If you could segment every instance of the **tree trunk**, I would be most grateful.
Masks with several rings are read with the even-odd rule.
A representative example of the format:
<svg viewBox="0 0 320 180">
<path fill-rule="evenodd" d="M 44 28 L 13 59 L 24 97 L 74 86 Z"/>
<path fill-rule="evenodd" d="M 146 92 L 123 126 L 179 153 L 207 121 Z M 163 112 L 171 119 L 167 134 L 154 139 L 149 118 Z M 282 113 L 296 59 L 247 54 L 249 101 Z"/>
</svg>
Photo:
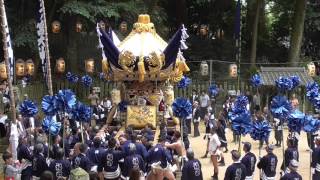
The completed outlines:
<svg viewBox="0 0 320 180">
<path fill-rule="evenodd" d="M 293 66 L 297 66 L 300 59 L 300 54 L 302 42 L 304 28 L 305 14 L 306 8 L 306 4 L 307 0 L 296 0 L 295 5 L 295 10 L 292 29 L 290 42 L 289 61 L 292 67 Z"/>
<path fill-rule="evenodd" d="M 256 0 L 256 4 L 255 8 L 256 12 L 255 13 L 255 17 L 253 22 L 252 31 L 251 45 L 250 56 L 250 62 L 252 67 L 255 67 L 256 65 L 256 58 L 257 48 L 258 32 L 258 28 L 260 13 L 261 6 L 262 0 Z"/>
</svg>

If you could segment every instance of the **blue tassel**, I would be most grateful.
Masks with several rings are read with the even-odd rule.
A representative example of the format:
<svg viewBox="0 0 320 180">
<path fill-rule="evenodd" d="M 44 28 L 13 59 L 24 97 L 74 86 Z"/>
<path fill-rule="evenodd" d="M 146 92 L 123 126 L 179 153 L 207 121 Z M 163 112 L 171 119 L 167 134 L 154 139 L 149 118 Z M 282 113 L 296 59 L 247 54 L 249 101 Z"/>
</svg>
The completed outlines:
<svg viewBox="0 0 320 180">
<path fill-rule="evenodd" d="M 272 128 L 268 122 L 266 121 L 258 121 L 254 123 L 252 127 L 252 132 L 251 130 L 250 136 L 255 140 L 260 140 L 264 141 L 268 140 L 271 132 Z"/>
<path fill-rule="evenodd" d="M 209 95 L 212 97 L 216 97 L 218 95 L 219 91 L 219 89 L 216 84 L 212 84 L 209 88 L 208 92 L 209 90 Z"/>
<path fill-rule="evenodd" d="M 79 102 L 78 102 L 72 110 L 72 115 L 73 119 L 77 120 L 75 121 L 84 122 L 90 122 L 91 119 L 93 114 L 93 111 L 91 107 L 83 104 Z"/>
<path fill-rule="evenodd" d="M 293 89 L 293 83 L 291 79 L 286 77 L 279 77 L 275 82 L 278 89 L 282 92 L 289 91 Z"/>
<path fill-rule="evenodd" d="M 92 85 L 93 81 L 93 79 L 88 75 L 84 75 L 86 76 L 82 76 L 81 81 L 86 87 L 90 87 Z"/>
<path fill-rule="evenodd" d="M 261 86 L 262 84 L 261 76 L 258 74 L 254 74 L 251 78 L 251 82 L 252 86 L 257 88 Z"/>
<path fill-rule="evenodd" d="M 31 117 L 35 116 L 38 112 L 38 108 L 36 104 L 33 101 L 29 100 L 24 100 L 19 107 L 19 111 L 22 116 L 25 117 Z"/>
<path fill-rule="evenodd" d="M 184 119 L 192 113 L 192 106 L 189 100 L 188 99 L 177 97 L 179 98 L 176 98 L 172 105 L 172 107 L 174 115 L 175 116 L 181 119 Z"/>
<path fill-rule="evenodd" d="M 52 116 L 56 114 L 58 110 L 57 107 L 57 102 L 55 96 L 51 96 L 47 95 L 43 97 L 42 102 L 42 110 L 46 116 Z"/>
<path fill-rule="evenodd" d="M 53 117 L 54 116 L 46 116 L 43 121 L 42 124 L 42 129 L 47 133 L 50 135 L 51 135 L 55 136 L 59 134 L 61 127 L 61 122 L 57 122 Z"/>
<path fill-rule="evenodd" d="M 181 89 L 183 89 L 189 86 L 191 83 L 192 82 L 191 79 L 185 76 L 183 76 L 181 80 L 178 82 L 177 87 Z"/>
<path fill-rule="evenodd" d="M 277 118 L 281 120 L 286 120 L 290 113 L 291 113 L 292 109 L 291 103 L 289 102 L 285 96 L 276 96 L 272 99 L 271 104 L 271 110 L 270 108 L 272 115 L 276 118 Z"/>
<path fill-rule="evenodd" d="M 64 112 L 70 112 L 73 107 L 76 103 L 76 97 L 74 93 L 71 90 L 67 89 L 65 90 L 59 90 L 57 94 L 55 96 L 57 107 L 58 110 Z"/>
<path fill-rule="evenodd" d="M 303 123 L 305 118 L 305 114 L 298 110 L 296 110 L 292 112 L 288 117 L 288 127 L 291 132 L 300 132 L 303 126 Z"/>
</svg>

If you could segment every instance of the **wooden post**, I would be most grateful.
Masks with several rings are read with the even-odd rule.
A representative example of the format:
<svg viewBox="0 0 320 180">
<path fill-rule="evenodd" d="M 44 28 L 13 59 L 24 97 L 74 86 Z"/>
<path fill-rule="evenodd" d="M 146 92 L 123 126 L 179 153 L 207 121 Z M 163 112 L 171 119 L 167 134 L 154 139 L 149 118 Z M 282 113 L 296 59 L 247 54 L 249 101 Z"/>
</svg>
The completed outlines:
<svg viewBox="0 0 320 180">
<path fill-rule="evenodd" d="M 4 59 L 6 67 L 7 75 L 8 79 L 8 83 L 10 96 L 10 106 L 12 113 L 12 123 L 15 124 L 16 124 L 16 112 L 15 103 L 15 99 L 13 91 L 12 80 L 10 74 L 10 66 L 8 50 L 8 46 L 6 40 L 6 27 L 8 24 L 6 23 L 7 21 L 5 13 L 6 13 L 5 11 L 4 0 L 0 0 L 1 17 L 2 21 L 1 28 L 2 26 L 3 41 Z"/>
<path fill-rule="evenodd" d="M 49 49 L 48 38 L 47 25 L 46 20 L 46 16 L 44 0 L 42 0 L 40 1 L 42 8 L 43 6 L 44 23 L 45 42 L 45 50 L 46 62 L 47 80 L 47 84 L 50 97 L 51 96 L 53 95 L 52 82 L 51 72 L 50 57 Z"/>
</svg>

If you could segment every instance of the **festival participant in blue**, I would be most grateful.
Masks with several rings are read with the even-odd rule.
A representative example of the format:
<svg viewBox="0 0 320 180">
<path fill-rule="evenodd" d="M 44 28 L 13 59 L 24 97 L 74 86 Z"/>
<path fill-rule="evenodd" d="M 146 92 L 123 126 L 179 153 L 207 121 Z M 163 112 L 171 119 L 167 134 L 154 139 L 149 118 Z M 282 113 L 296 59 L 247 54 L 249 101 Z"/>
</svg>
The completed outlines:
<svg viewBox="0 0 320 180">
<path fill-rule="evenodd" d="M 148 180 L 150 180 L 163 179 L 164 177 L 170 180 L 171 180 L 175 179 L 173 174 L 171 170 L 170 171 L 170 166 L 169 162 L 172 162 L 172 159 L 169 154 L 165 148 L 165 141 L 166 141 L 165 137 L 160 137 L 159 142 L 158 140 L 159 143 L 157 144 L 149 150 L 147 160 L 148 164 L 150 164 L 152 169 L 149 173 L 147 177 Z"/>
<path fill-rule="evenodd" d="M 129 146 L 131 142 L 131 140 L 128 140 L 127 136 L 131 135 L 131 133 L 125 133 L 127 134 L 120 135 L 118 139 L 119 141 L 121 150 L 125 153 L 126 156 L 129 155 Z"/>
<path fill-rule="evenodd" d="M 100 137 L 99 136 L 95 136 L 97 137 L 94 137 L 93 142 L 93 147 L 90 148 L 87 152 L 87 156 L 93 165 L 95 172 L 97 167 L 101 162 L 101 158 L 103 153 L 104 155 L 105 149 L 102 147 L 101 146 L 102 142 Z"/>
<path fill-rule="evenodd" d="M 50 157 L 53 157 L 51 158 L 56 159 L 57 150 L 59 149 L 61 145 L 60 146 L 61 140 L 62 140 L 60 135 L 56 135 L 58 136 L 52 137 L 53 141 L 54 142 L 52 146 L 52 151 L 51 149 L 52 153 L 51 152 Z M 50 136 L 49 138 L 51 138 Z"/>
<path fill-rule="evenodd" d="M 34 155 L 32 163 L 32 167 L 33 173 L 32 171 L 33 179 L 39 179 L 41 175 L 44 171 L 48 170 L 48 166 L 46 162 L 46 160 L 43 153 L 44 151 L 44 149 L 43 144 L 39 143 L 34 147 Z"/>
<path fill-rule="evenodd" d="M 267 155 L 263 156 L 260 160 L 257 165 L 258 168 L 262 170 L 261 175 L 261 180 L 275 180 L 277 163 L 278 163 L 278 160 L 276 156 L 273 152 L 274 146 L 271 144 L 266 147 Z"/>
<path fill-rule="evenodd" d="M 32 177 L 32 161 L 33 159 L 32 152 L 27 144 L 27 137 L 20 137 L 19 142 L 19 144 L 17 150 L 17 157 L 21 164 L 24 161 L 26 161 L 26 167 L 22 170 L 21 174 L 21 178 L 26 180 L 30 180 Z"/>
<path fill-rule="evenodd" d="M 102 156 L 101 162 L 98 166 L 98 168 L 97 170 L 99 174 L 100 179 L 117 179 L 120 177 L 121 173 L 121 171 L 119 165 L 119 160 L 123 159 L 125 156 L 125 155 L 122 151 L 116 150 L 116 140 L 113 138 L 111 138 L 108 142 L 108 149 L 104 153 Z"/>
<path fill-rule="evenodd" d="M 87 145 L 83 143 L 77 143 L 74 148 L 74 156 L 71 162 L 73 170 L 74 169 L 79 167 L 88 172 L 91 170 L 92 164 L 89 159 L 86 155 L 87 149 Z"/>
<path fill-rule="evenodd" d="M 233 164 L 228 167 L 225 173 L 225 175 L 224 180 L 245 180 L 246 176 L 246 167 L 245 165 L 241 163 L 240 158 L 241 155 L 240 154 L 237 150 L 232 150 L 231 152 L 233 163 Z"/>
<path fill-rule="evenodd" d="M 68 179 L 69 175 L 70 175 L 71 165 L 69 161 L 63 159 L 64 155 L 64 150 L 62 148 L 58 148 L 56 153 L 56 157 L 55 160 L 52 161 L 49 166 L 49 170 L 54 174 L 55 178 L 56 179 L 61 178 Z"/>
<path fill-rule="evenodd" d="M 280 147 L 281 147 L 283 133 L 282 124 L 280 120 L 281 119 L 275 118 L 274 117 L 274 121 L 275 135 L 276 142 L 275 146 Z"/>
<path fill-rule="evenodd" d="M 289 165 L 291 161 L 291 160 L 295 160 L 299 161 L 299 154 L 298 150 L 294 144 L 294 139 L 289 137 L 288 137 L 287 141 L 287 145 L 288 147 L 285 151 L 284 158 L 283 162 L 281 166 L 281 170 L 284 172 L 283 175 L 289 173 Z"/>
<path fill-rule="evenodd" d="M 299 163 L 298 165 L 298 161 L 294 160 L 291 160 L 289 166 L 290 172 L 286 174 L 282 177 L 281 178 L 280 180 L 302 180 L 302 176 L 300 174 L 299 175 L 297 171 Z"/>
<path fill-rule="evenodd" d="M 145 166 L 143 158 L 138 154 L 136 152 L 136 146 L 134 143 L 130 143 L 129 146 L 129 151 L 130 155 L 125 158 L 124 163 L 125 166 L 124 167 L 122 174 L 124 177 L 128 178 L 131 173 L 132 170 L 138 170 L 140 173 L 140 177 L 144 178 Z"/>
<path fill-rule="evenodd" d="M 202 180 L 203 178 L 201 166 L 201 164 L 199 160 L 194 158 L 194 152 L 189 148 L 187 151 L 187 156 L 188 160 L 184 165 L 182 171 L 182 175 L 181 179 L 186 180 Z"/>
<path fill-rule="evenodd" d="M 253 176 L 255 168 L 256 162 L 256 157 L 251 151 L 251 143 L 249 142 L 244 142 L 243 145 L 243 150 L 245 154 L 242 158 L 241 161 L 241 163 L 245 165 L 246 169 L 246 180 L 253 180 Z"/>
<path fill-rule="evenodd" d="M 312 180 L 319 180 L 320 178 L 320 136 L 317 136 L 315 139 L 315 143 L 316 147 L 312 153 L 311 172 L 312 170 Z"/>
<path fill-rule="evenodd" d="M 144 160 L 147 156 L 147 152 L 146 148 L 142 143 L 137 141 L 137 134 L 135 133 L 133 133 L 131 137 L 132 144 L 133 143 L 134 143 L 136 147 L 136 153 L 139 154 Z"/>
</svg>

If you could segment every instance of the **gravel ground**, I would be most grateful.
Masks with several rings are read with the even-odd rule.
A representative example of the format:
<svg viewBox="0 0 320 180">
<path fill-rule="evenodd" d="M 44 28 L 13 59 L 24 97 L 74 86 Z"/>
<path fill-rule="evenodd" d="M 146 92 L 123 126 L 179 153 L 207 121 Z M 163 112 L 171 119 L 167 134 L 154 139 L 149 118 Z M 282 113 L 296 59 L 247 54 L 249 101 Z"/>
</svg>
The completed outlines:
<svg viewBox="0 0 320 180">
<path fill-rule="evenodd" d="M 202 122 L 200 128 L 201 136 L 195 138 L 191 136 L 189 139 L 191 143 L 192 149 L 194 150 L 196 158 L 199 158 L 202 164 L 202 168 L 203 176 L 205 180 L 209 180 L 213 174 L 213 167 L 211 163 L 209 158 L 201 159 L 200 157 L 204 155 L 206 148 L 206 140 L 203 140 L 204 130 L 204 126 Z M 310 174 L 310 152 L 306 150 L 308 150 L 307 138 L 306 133 L 302 133 L 300 138 L 299 145 L 299 154 L 300 156 L 299 169 L 298 171 L 304 180 L 309 180 Z M 232 143 L 232 133 L 230 130 L 227 134 L 229 152 L 224 154 L 226 166 L 219 167 L 219 180 L 223 180 L 226 169 L 232 162 L 230 151 L 234 149 L 238 149 L 238 144 Z M 259 142 L 252 140 L 248 134 L 246 137 L 242 137 L 242 141 L 248 141 L 252 143 L 252 152 L 256 154 L 257 158 L 259 155 Z M 280 179 L 280 167 L 283 161 L 282 148 L 275 148 L 274 153 L 278 156 L 277 178 L 275 179 Z M 274 132 L 272 132 L 270 136 L 269 142 L 273 144 L 276 142 L 274 138 Z M 259 178 L 259 172 L 256 167 L 254 178 L 256 180 L 260 179 Z M 264 149 L 260 152 L 262 152 L 262 156 L 266 154 Z M 285 129 L 285 139 L 287 136 L 287 132 Z"/>
</svg>

